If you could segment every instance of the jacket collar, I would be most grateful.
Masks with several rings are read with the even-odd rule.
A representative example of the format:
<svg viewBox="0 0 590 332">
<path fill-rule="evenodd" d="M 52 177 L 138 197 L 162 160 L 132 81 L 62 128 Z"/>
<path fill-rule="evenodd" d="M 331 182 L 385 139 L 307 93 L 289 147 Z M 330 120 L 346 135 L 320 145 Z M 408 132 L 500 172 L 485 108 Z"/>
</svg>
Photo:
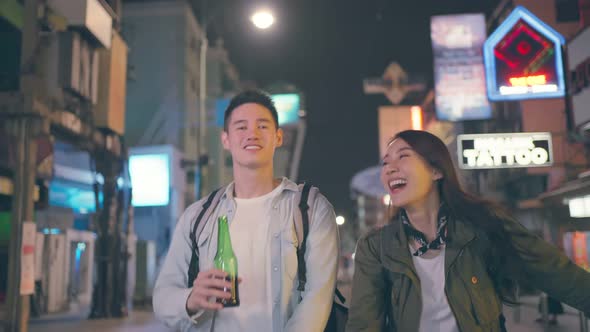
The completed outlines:
<svg viewBox="0 0 590 332">
<path fill-rule="evenodd" d="M 408 248 L 409 240 L 403 228 L 403 224 L 400 217 L 396 216 L 389 225 L 385 226 L 383 230 L 382 244 L 383 254 L 384 258 L 390 260 L 397 261 L 413 267 L 412 258 Z"/>
<path fill-rule="evenodd" d="M 386 266 L 391 266 L 391 264 L 396 262 L 404 264 L 414 270 L 412 258 L 409 248 L 409 240 L 403 228 L 403 224 L 399 216 L 393 218 L 391 223 L 383 228 L 382 235 L 382 250 L 383 264 Z M 445 267 L 448 272 L 450 266 L 458 256 L 463 248 L 476 237 L 476 233 L 471 224 L 451 217 L 449 218 L 447 242 L 445 248 Z"/>
<path fill-rule="evenodd" d="M 294 182 L 285 177 L 282 177 L 281 181 L 282 189 L 281 194 L 286 191 L 293 191 L 295 192 L 299 190 L 298 185 Z M 221 198 L 224 199 L 228 199 L 233 200 L 234 198 L 234 194 L 235 182 L 233 181 L 227 186 L 226 186 L 225 190 Z"/>
</svg>

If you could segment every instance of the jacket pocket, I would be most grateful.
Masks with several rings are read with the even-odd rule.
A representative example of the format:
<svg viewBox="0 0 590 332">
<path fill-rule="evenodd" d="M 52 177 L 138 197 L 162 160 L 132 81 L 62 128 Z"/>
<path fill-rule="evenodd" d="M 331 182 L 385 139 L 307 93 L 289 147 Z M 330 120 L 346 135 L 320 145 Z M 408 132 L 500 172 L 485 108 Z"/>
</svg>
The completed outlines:
<svg viewBox="0 0 590 332">
<path fill-rule="evenodd" d="M 402 280 L 403 276 L 398 274 L 392 273 L 390 273 L 390 289 L 391 303 L 393 307 L 398 307 L 400 303 L 400 298 L 402 290 Z"/>
<path fill-rule="evenodd" d="M 473 314 L 477 324 L 483 327 L 490 326 L 496 326 L 498 322 L 501 311 L 501 305 L 500 303 L 492 282 L 486 272 L 477 271 L 476 269 L 470 269 L 470 271 L 462 276 L 463 281 L 468 291 L 471 302 Z"/>
<path fill-rule="evenodd" d="M 410 269 L 404 266 L 395 265 L 391 265 L 386 268 L 386 276 L 390 289 L 390 293 L 392 309 L 399 309 L 399 306 L 403 305 L 405 300 L 410 296 L 413 287 L 418 285 L 415 283 L 415 279 L 411 276 L 412 272 Z"/>
<path fill-rule="evenodd" d="M 421 302 L 420 291 L 420 285 L 413 272 L 409 267 L 398 265 L 390 265 L 386 273 L 388 291 L 384 306 L 385 313 L 388 317 L 387 326 L 383 331 L 417 331 L 419 327 Z"/>
</svg>

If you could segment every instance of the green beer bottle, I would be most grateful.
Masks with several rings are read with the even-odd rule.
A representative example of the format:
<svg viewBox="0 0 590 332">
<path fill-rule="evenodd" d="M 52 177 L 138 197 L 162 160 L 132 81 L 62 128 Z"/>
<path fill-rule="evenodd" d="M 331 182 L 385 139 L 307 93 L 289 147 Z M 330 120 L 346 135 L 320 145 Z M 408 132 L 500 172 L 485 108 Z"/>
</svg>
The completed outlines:
<svg viewBox="0 0 590 332">
<path fill-rule="evenodd" d="M 231 288 L 229 291 L 231 294 L 231 299 L 218 299 L 217 302 L 223 304 L 224 307 L 234 307 L 239 306 L 240 302 L 239 300 L 238 283 L 238 265 L 236 256 L 235 256 L 232 248 L 227 217 L 228 216 L 220 216 L 218 219 L 218 237 L 217 250 L 214 262 L 216 268 L 225 272 L 229 275 L 225 279 L 231 283 Z M 223 290 L 228 292 L 227 288 Z"/>
</svg>

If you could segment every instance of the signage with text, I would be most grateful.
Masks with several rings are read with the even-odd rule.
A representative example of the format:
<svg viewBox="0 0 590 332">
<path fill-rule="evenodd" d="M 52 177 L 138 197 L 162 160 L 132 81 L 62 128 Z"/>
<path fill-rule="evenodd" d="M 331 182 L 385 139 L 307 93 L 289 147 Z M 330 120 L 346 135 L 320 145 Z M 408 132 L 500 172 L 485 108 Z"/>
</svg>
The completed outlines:
<svg viewBox="0 0 590 332">
<path fill-rule="evenodd" d="M 458 135 L 458 148 L 459 166 L 463 169 L 483 169 L 504 168 L 537 167 L 550 166 L 553 162 L 552 145 L 550 133 L 505 133 L 501 134 L 480 134 Z"/>
<path fill-rule="evenodd" d="M 565 87 L 562 48 L 566 40 L 557 32 L 523 7 L 518 6 L 490 36 L 484 44 L 484 61 L 486 68 L 486 80 L 489 99 L 493 101 L 530 99 L 535 98 L 553 98 L 565 96 Z"/>
<path fill-rule="evenodd" d="M 36 223 L 27 221 L 22 223 L 22 231 L 21 258 L 21 272 L 20 291 L 20 295 L 30 295 L 34 293 L 35 275 L 35 251 L 36 229 Z"/>
<path fill-rule="evenodd" d="M 485 18 L 483 14 L 462 14 L 458 15 L 431 16 L 431 37 L 434 60 L 434 76 L 435 106 L 437 118 L 444 121 L 456 121 L 489 119 L 492 115 L 491 108 L 486 93 L 486 88 L 484 64 L 482 58 L 482 46 L 486 39 L 486 31 Z"/>
<path fill-rule="evenodd" d="M 569 80 L 569 94 L 571 98 L 571 117 L 573 127 L 580 132 L 588 131 L 590 124 L 590 113 L 587 106 L 590 105 L 590 48 L 587 46 L 590 45 L 590 26 L 571 39 L 568 43 L 567 61 L 570 71 Z"/>
</svg>

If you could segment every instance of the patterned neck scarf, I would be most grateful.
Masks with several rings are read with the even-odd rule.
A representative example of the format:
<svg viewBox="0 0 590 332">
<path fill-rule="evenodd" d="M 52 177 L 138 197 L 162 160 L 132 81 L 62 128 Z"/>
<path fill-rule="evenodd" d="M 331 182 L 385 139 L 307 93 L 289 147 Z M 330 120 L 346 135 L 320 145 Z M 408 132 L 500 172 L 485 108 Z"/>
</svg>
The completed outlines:
<svg viewBox="0 0 590 332">
<path fill-rule="evenodd" d="M 413 256 L 421 256 L 431 249 L 436 250 L 446 243 L 447 239 L 447 228 L 448 214 L 444 203 L 439 207 L 436 236 L 434 241 L 428 242 L 426 236 L 412 226 L 406 213 L 403 209 L 400 212 L 400 216 L 403 224 L 404 230 L 409 238 L 411 238 L 418 242 L 420 246 L 413 254 Z"/>
</svg>

